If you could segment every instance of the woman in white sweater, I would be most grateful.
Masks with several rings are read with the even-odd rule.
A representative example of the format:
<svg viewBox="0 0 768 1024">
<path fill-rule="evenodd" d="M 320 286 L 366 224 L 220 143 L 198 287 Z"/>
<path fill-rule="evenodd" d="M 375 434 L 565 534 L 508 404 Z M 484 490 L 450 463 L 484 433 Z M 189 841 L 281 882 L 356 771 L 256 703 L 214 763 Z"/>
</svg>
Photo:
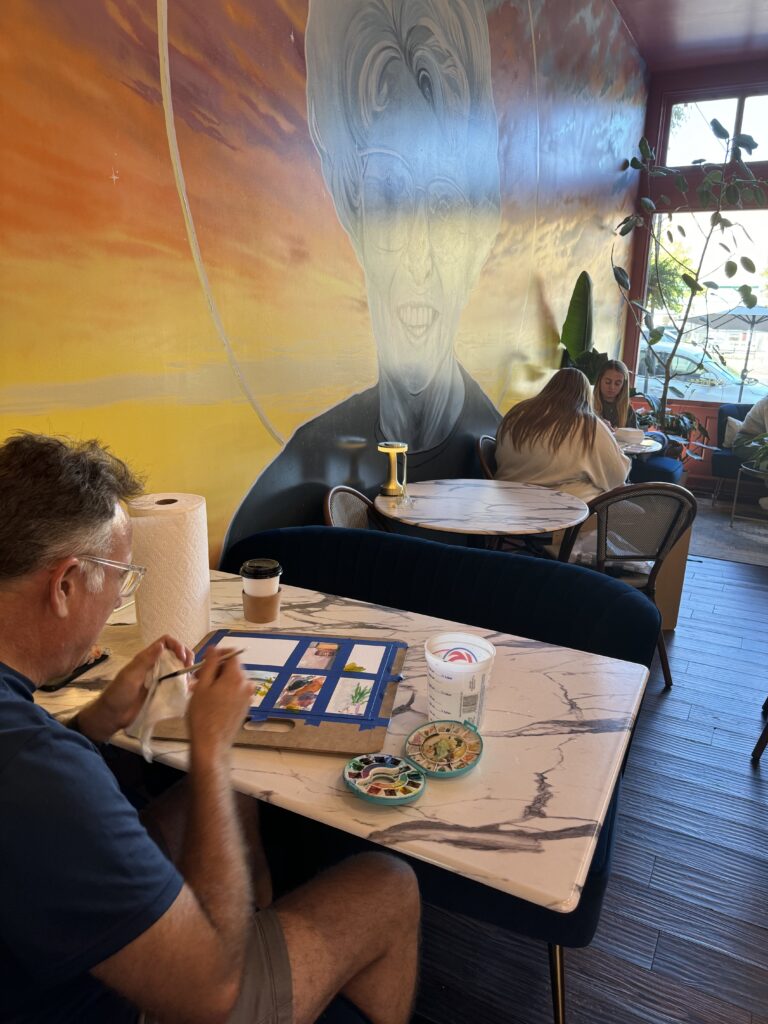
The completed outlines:
<svg viewBox="0 0 768 1024">
<path fill-rule="evenodd" d="M 498 429 L 496 453 L 497 479 L 537 484 L 568 492 L 586 501 L 625 482 L 631 463 L 621 451 L 610 429 L 593 411 L 590 383 L 579 369 L 566 368 L 558 371 L 537 396 L 520 402 L 507 413 Z"/>
</svg>

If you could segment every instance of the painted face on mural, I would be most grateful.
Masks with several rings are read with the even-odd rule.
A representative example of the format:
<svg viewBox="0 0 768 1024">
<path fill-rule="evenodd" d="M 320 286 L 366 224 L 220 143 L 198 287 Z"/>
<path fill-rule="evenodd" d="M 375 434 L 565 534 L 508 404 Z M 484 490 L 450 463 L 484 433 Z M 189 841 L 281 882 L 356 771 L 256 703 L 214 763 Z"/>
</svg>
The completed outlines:
<svg viewBox="0 0 768 1024">
<path fill-rule="evenodd" d="M 419 395 L 433 379 L 449 371 L 458 319 L 468 295 L 470 267 L 473 262 L 472 212 L 463 155 L 450 146 L 442 125 L 418 89 L 411 74 L 401 67 L 390 84 L 394 98 L 374 119 L 362 157 L 358 249 L 365 274 L 371 318 L 382 368 L 400 381 L 411 395 Z"/>
</svg>

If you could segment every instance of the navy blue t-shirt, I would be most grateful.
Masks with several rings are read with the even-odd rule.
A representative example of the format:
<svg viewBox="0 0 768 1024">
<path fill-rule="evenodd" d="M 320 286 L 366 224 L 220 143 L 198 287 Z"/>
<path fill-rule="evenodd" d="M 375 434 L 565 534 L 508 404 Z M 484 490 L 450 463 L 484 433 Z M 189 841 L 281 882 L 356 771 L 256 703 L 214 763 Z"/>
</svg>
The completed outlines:
<svg viewBox="0 0 768 1024">
<path fill-rule="evenodd" d="M 94 744 L 57 721 L 32 701 L 33 684 L 0 662 L 0 1021 L 21 1024 L 52 1022 L 59 1024 L 121 1024 L 138 1020 L 138 1010 L 91 976 L 88 970 L 130 943 L 162 916 L 180 892 L 184 880 L 147 833 Z"/>
</svg>

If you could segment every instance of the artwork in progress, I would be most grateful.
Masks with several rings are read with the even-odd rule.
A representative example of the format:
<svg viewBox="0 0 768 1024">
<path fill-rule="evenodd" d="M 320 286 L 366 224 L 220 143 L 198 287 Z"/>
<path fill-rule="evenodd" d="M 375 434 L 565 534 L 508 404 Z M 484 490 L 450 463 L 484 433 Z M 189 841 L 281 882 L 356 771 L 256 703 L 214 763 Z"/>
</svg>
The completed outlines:
<svg viewBox="0 0 768 1024">
<path fill-rule="evenodd" d="M 242 650 L 240 661 L 253 689 L 248 716 L 236 741 L 241 744 L 299 748 L 349 753 L 378 752 L 383 745 L 407 647 L 404 642 L 234 630 L 221 629 L 209 634 L 199 645 L 196 656 L 199 660 L 208 648 L 222 644 Z M 185 725 L 182 719 L 170 719 L 158 725 L 155 735 L 173 738 L 186 736 Z"/>
</svg>

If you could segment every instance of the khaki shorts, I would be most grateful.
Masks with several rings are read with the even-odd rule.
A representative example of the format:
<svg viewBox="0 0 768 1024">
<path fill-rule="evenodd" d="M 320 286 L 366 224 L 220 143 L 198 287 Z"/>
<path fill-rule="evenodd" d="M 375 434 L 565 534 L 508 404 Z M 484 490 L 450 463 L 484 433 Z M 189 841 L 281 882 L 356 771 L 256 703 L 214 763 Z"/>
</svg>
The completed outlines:
<svg viewBox="0 0 768 1024">
<path fill-rule="evenodd" d="M 238 1000 L 227 1020 L 227 1024 L 292 1024 L 292 985 L 289 958 L 278 916 L 272 907 L 256 913 L 247 951 L 243 980 Z M 141 1015 L 139 1024 L 161 1024 L 156 1019 L 148 1015 Z"/>
</svg>

